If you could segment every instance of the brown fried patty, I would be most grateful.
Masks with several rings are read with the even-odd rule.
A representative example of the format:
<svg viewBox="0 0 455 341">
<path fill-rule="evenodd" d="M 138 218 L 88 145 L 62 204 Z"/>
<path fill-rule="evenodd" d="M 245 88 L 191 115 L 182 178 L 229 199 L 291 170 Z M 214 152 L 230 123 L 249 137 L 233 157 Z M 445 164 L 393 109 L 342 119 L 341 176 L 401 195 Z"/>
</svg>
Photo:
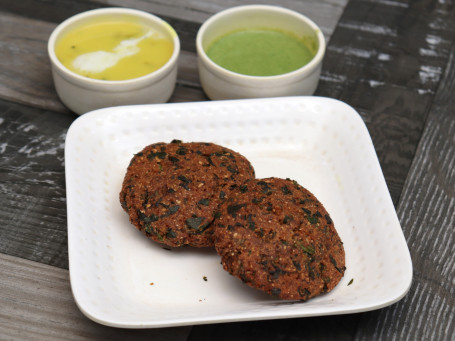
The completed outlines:
<svg viewBox="0 0 455 341">
<path fill-rule="evenodd" d="M 170 143 L 157 143 L 147 146 L 133 157 L 127 170 L 120 194 L 120 201 L 123 208 L 129 215 L 131 223 L 153 240 L 172 246 L 181 246 L 188 245 L 200 247 L 213 246 L 214 220 L 218 214 L 218 207 L 231 189 L 248 179 L 254 178 L 254 170 L 249 161 L 241 155 L 227 148 L 211 143 L 185 143 L 175 140 Z"/>
<path fill-rule="evenodd" d="M 333 289 L 343 276 L 345 269 L 345 255 L 342 242 L 336 231 L 332 220 L 323 206 L 314 195 L 294 181 L 288 179 L 268 178 L 266 179 L 252 179 L 234 189 L 227 200 L 220 206 L 221 218 L 216 222 L 215 247 L 222 259 L 223 268 L 252 287 L 257 288 L 281 299 L 305 300 Z"/>
</svg>

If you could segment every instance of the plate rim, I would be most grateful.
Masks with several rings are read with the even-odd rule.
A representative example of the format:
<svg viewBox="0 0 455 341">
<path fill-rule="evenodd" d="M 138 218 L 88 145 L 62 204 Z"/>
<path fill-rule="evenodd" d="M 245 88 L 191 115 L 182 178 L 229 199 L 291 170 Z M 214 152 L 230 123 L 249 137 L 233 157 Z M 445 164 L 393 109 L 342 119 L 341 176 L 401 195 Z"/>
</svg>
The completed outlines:
<svg viewBox="0 0 455 341">
<path fill-rule="evenodd" d="M 248 321 L 293 318 L 300 317 L 325 316 L 356 313 L 370 311 L 383 308 L 393 304 L 402 299 L 409 291 L 411 287 L 413 278 L 413 268 L 412 261 L 408 246 L 401 227 L 400 243 L 404 242 L 407 252 L 407 259 L 406 259 L 408 275 L 408 280 L 403 290 L 387 300 L 376 304 L 372 304 L 351 309 L 338 309 L 328 312 L 321 312 L 313 314 L 300 314 L 302 313 L 272 315 L 262 314 L 237 319 L 229 314 L 223 318 L 215 316 L 203 319 L 197 318 L 192 318 L 182 321 L 177 320 L 175 321 L 149 320 L 149 322 L 124 322 L 113 319 L 109 319 L 92 312 L 87 308 L 81 299 L 74 276 L 74 263 L 71 251 L 73 242 L 71 238 L 71 221 L 70 207 L 72 204 L 72 199 L 70 199 L 71 183 L 71 176 L 67 170 L 72 161 L 67 159 L 68 151 L 72 144 L 72 140 L 81 125 L 88 120 L 94 120 L 110 113 L 112 111 L 127 110 L 141 110 L 146 109 L 157 110 L 165 106 L 166 108 L 188 106 L 216 106 L 224 104 L 232 105 L 254 103 L 261 103 L 281 101 L 310 101 L 331 102 L 342 106 L 356 114 L 366 130 L 369 138 L 371 138 L 366 125 L 358 112 L 346 103 L 336 99 L 326 97 L 308 96 L 297 96 L 293 97 L 287 97 L 256 99 L 250 99 L 215 101 L 188 102 L 178 103 L 132 105 L 98 109 L 78 117 L 71 125 L 68 130 L 65 140 L 65 173 L 67 209 L 68 249 L 69 272 L 72 294 L 79 309 L 83 312 L 85 316 L 98 323 L 109 326 L 127 328 L 156 328 L 203 324 L 222 323 L 238 321 Z M 384 177 L 383 180 L 386 187 L 391 201 L 390 195 Z M 373 144 L 373 150 L 377 159 L 376 151 Z M 380 167 L 379 160 L 377 161 Z"/>
</svg>

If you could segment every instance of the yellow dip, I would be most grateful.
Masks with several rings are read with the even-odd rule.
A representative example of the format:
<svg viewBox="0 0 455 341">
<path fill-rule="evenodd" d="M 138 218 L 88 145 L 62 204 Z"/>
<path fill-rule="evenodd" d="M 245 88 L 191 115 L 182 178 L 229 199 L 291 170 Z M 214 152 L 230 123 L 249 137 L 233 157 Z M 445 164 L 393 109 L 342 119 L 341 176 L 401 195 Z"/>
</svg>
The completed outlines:
<svg viewBox="0 0 455 341">
<path fill-rule="evenodd" d="M 64 35 L 56 44 L 55 53 L 60 62 L 68 69 L 83 76 L 96 79 L 113 81 L 130 79 L 143 76 L 159 69 L 170 59 L 174 49 L 173 42 L 161 33 L 134 21 L 112 19 L 114 20 L 89 24 L 78 27 Z"/>
</svg>

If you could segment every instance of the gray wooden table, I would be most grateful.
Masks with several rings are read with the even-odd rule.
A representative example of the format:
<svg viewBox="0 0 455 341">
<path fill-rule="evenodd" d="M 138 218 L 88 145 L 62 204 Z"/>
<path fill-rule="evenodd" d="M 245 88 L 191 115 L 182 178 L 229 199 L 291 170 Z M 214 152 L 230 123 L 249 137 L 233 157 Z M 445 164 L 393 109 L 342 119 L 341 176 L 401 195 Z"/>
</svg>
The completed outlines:
<svg viewBox="0 0 455 341">
<path fill-rule="evenodd" d="M 362 116 L 370 132 L 411 253 L 414 269 L 413 284 L 408 294 L 396 304 L 376 311 L 347 315 L 178 327 L 146 330 L 130 330 L 105 327 L 89 320 L 78 310 L 71 293 L 68 269 L 64 156 L 64 142 L 67 129 L 77 116 L 65 108 L 57 98 L 52 82 L 46 48 L 47 39 L 57 24 L 72 15 L 90 9 L 108 6 L 124 6 L 149 11 L 163 18 L 176 28 L 182 43 L 177 86 L 171 102 L 206 101 L 198 77 L 194 40 L 200 24 L 212 14 L 231 6 L 257 2 L 233 0 L 226 1 L 88 0 L 84 1 L 0 0 L 0 340 L 73 340 L 89 339 L 112 340 L 358 340 L 455 340 L 455 246 L 455 8 L 453 0 L 390 0 L 309 0 L 261 1 L 287 7 L 306 14 L 322 27 L 328 43 L 321 79 L 316 95 L 336 98 L 353 106 Z"/>
</svg>

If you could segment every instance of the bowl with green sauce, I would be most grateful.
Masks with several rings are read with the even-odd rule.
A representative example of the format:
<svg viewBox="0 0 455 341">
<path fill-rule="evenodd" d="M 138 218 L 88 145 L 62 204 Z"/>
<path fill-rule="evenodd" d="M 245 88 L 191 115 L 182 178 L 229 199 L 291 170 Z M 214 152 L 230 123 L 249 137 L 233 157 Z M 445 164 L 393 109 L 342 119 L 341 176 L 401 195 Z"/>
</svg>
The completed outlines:
<svg viewBox="0 0 455 341">
<path fill-rule="evenodd" d="M 158 103 L 166 103 L 174 91 L 177 75 L 177 61 L 180 50 L 180 42 L 175 30 L 167 23 L 155 15 L 142 11 L 124 8 L 103 8 L 80 13 L 64 21 L 53 30 L 48 42 L 48 50 L 56 92 L 63 103 L 72 111 L 81 114 L 100 108 L 123 105 Z"/>
<path fill-rule="evenodd" d="M 213 100 L 268 97 L 312 95 L 317 87 L 326 46 L 323 34 L 318 26 L 307 17 L 295 11 L 276 6 L 264 5 L 247 5 L 235 7 L 219 12 L 204 22 L 197 34 L 196 43 L 200 81 L 207 96 Z"/>
</svg>

